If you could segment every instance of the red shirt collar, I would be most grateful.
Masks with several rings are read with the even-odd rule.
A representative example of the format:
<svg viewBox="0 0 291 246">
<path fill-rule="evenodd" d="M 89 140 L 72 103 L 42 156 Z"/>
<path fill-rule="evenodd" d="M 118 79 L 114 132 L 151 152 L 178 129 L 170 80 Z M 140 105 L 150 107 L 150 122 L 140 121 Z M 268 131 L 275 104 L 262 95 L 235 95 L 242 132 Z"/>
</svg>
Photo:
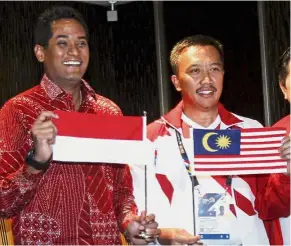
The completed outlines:
<svg viewBox="0 0 291 246">
<path fill-rule="evenodd" d="M 168 122 L 168 123 L 177 128 L 181 128 L 182 124 L 182 120 L 181 117 L 183 109 L 183 101 L 180 101 L 178 105 L 168 113 L 162 117 Z M 220 102 L 218 105 L 218 113 L 220 117 L 222 122 L 227 125 L 233 125 L 243 122 L 227 110 L 224 107 Z"/>
<path fill-rule="evenodd" d="M 44 74 L 44 75 L 41 81 L 41 86 L 46 92 L 49 97 L 53 100 L 59 96 L 62 95 L 66 94 L 66 92 L 53 82 Z M 95 100 L 96 98 L 96 94 L 95 92 L 89 85 L 86 81 L 82 79 L 81 81 L 82 83 L 81 89 L 85 96 L 86 95 L 91 95 Z"/>
</svg>

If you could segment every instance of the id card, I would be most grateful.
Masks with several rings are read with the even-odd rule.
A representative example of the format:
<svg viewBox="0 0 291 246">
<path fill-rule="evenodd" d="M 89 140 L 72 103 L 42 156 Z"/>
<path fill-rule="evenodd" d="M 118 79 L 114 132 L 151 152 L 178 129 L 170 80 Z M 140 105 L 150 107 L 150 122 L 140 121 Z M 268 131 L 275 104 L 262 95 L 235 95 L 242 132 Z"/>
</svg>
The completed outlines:
<svg viewBox="0 0 291 246">
<path fill-rule="evenodd" d="M 231 210 L 231 204 L 232 200 L 229 194 L 225 193 L 208 193 L 200 194 L 196 191 L 195 197 L 196 215 L 196 228 L 197 234 L 199 234 L 202 242 L 207 245 L 207 244 L 234 245 L 240 245 L 242 241 L 238 239 L 236 230 L 235 226 L 236 222 L 236 218 L 234 214 Z"/>
</svg>

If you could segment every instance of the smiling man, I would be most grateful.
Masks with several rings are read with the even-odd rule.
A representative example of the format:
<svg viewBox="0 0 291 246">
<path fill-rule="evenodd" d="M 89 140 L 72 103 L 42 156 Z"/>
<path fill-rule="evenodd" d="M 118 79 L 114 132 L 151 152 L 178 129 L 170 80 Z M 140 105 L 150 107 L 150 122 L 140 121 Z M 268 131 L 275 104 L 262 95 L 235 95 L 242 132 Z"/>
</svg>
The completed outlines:
<svg viewBox="0 0 291 246">
<path fill-rule="evenodd" d="M 168 113 L 148 126 L 148 138 L 152 141 L 155 148 L 155 157 L 152 165 L 148 165 L 148 182 L 147 203 L 148 210 L 154 212 L 162 233 L 158 239 L 161 244 L 196 244 L 200 235 L 203 242 L 210 245 L 265 245 L 270 244 L 262 221 L 259 217 L 259 212 L 256 208 L 263 208 L 265 202 L 262 198 L 265 188 L 269 175 L 216 176 L 204 175 L 189 178 L 189 166 L 195 166 L 192 129 L 231 129 L 254 128 L 263 127 L 258 121 L 237 115 L 228 111 L 219 101 L 223 90 L 224 68 L 224 54 L 222 44 L 218 41 L 211 37 L 200 35 L 184 38 L 174 46 L 171 52 L 170 59 L 173 72 L 171 79 L 177 91 L 181 93 L 182 101 Z M 143 169 L 139 167 L 133 167 L 132 172 L 134 183 L 134 193 L 139 209 L 143 209 L 145 203 L 144 192 Z M 222 215 L 217 217 L 217 212 L 222 205 L 224 210 Z M 280 180 L 289 180 L 288 175 L 280 174 Z M 289 154 L 284 152 L 283 157 L 290 158 Z M 211 197 L 213 202 L 210 206 L 207 202 Z M 288 184 L 281 182 L 281 188 Z M 208 146 L 208 151 L 216 151 Z M 282 201 L 289 198 L 283 195 Z M 257 200 L 263 203 L 257 204 Z"/>
<path fill-rule="evenodd" d="M 153 215 L 136 215 L 136 207 L 132 193 L 132 179 L 127 165 L 117 165 L 105 164 L 93 165 L 89 163 L 78 164 L 74 163 L 64 164 L 52 161 L 52 150 L 51 145 L 55 140 L 57 129 L 51 119 L 59 117 L 51 111 L 57 110 L 74 111 L 99 115 L 122 115 L 120 108 L 107 98 L 97 95 L 87 82 L 82 79 L 89 63 L 88 29 L 82 17 L 76 10 L 69 7 L 58 6 L 47 10 L 39 17 L 35 31 L 35 44 L 34 51 L 37 58 L 44 66 L 45 73 L 40 84 L 18 95 L 7 102 L 0 111 L 0 217 L 13 217 L 13 231 L 16 244 L 37 245 L 47 244 L 52 245 L 77 245 L 86 244 L 90 245 L 121 244 L 120 231 L 125 233 L 134 244 L 145 244 L 154 240 L 154 236 L 159 232 Z M 149 237 L 145 240 L 137 237 L 144 228 Z"/>
</svg>

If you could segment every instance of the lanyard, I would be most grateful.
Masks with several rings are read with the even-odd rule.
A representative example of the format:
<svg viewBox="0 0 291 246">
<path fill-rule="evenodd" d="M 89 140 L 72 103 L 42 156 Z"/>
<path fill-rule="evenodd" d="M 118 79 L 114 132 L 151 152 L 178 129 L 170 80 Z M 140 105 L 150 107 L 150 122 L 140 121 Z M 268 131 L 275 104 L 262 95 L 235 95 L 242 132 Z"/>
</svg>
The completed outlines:
<svg viewBox="0 0 291 246">
<path fill-rule="evenodd" d="M 194 187 L 198 185 L 199 185 L 199 183 L 196 176 L 192 176 L 192 174 L 190 166 L 190 162 L 186 151 L 183 144 L 182 140 L 181 135 L 177 130 L 175 130 L 176 134 L 177 142 L 180 152 L 181 156 L 184 161 L 184 165 L 190 178 L 193 183 Z"/>
<path fill-rule="evenodd" d="M 186 151 L 183 144 L 181 136 L 181 133 L 176 130 L 175 129 L 176 134 L 177 142 L 180 152 L 181 156 L 184 161 L 184 165 L 190 178 L 193 183 L 194 187 L 195 187 L 200 184 L 199 183 L 198 180 L 196 176 L 192 176 L 192 172 L 190 166 L 190 162 Z M 232 180 L 232 176 L 230 175 L 228 175 L 226 179 L 226 192 L 230 186 L 231 188 Z"/>
</svg>

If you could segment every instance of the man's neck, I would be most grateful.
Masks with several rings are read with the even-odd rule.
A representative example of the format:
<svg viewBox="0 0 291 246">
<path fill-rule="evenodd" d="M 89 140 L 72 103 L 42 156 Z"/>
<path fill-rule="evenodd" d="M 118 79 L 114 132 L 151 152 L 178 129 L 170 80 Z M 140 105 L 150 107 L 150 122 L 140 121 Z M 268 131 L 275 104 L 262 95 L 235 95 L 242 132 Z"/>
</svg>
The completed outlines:
<svg viewBox="0 0 291 246">
<path fill-rule="evenodd" d="M 205 110 L 198 109 L 194 107 L 190 107 L 186 105 L 184 105 L 184 107 L 183 111 L 185 115 L 193 121 L 201 126 L 206 127 L 207 127 L 213 123 L 216 119 L 218 115 L 218 108 L 205 109 Z"/>
<path fill-rule="evenodd" d="M 57 85 L 66 92 L 66 93 L 71 95 L 72 96 L 72 100 L 75 110 L 78 111 L 82 101 L 82 97 L 81 88 L 82 84 L 81 80 L 77 82 L 67 81 L 66 80 L 60 81 L 62 80 L 55 81 L 51 79 L 48 75 L 46 75 L 51 81 Z"/>
</svg>

